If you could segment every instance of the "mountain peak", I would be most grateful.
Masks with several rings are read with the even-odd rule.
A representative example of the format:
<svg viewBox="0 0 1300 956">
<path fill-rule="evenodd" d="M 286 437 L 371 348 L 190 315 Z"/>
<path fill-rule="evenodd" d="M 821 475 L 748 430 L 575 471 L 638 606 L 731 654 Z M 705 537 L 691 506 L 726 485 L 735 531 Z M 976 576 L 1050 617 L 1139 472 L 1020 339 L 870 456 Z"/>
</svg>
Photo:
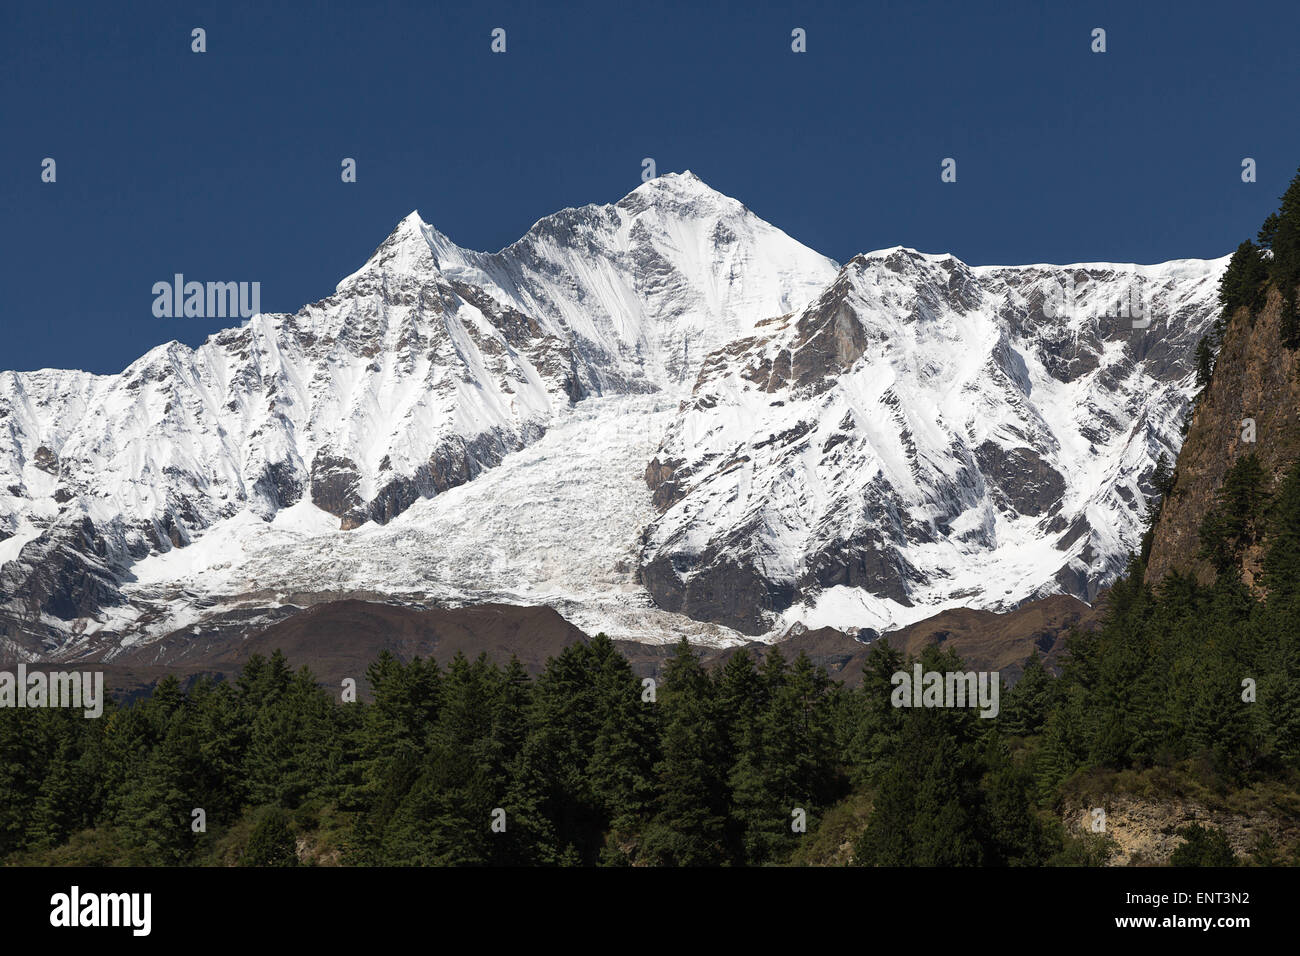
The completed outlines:
<svg viewBox="0 0 1300 956">
<path fill-rule="evenodd" d="M 720 203 L 734 204 L 738 208 L 745 208 L 739 201 L 711 187 L 690 170 L 665 173 L 643 183 L 617 204 L 624 207 L 636 205 L 640 200 L 648 205 L 673 204 Z"/>
</svg>

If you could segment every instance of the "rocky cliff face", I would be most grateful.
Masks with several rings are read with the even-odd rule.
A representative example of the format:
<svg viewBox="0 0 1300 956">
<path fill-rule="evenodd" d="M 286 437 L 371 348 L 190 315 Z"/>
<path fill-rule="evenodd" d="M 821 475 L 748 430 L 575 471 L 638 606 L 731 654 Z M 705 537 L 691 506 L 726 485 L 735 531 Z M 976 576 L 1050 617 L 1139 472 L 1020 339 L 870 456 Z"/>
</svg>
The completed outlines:
<svg viewBox="0 0 1300 956">
<path fill-rule="evenodd" d="M 1255 453 L 1273 488 L 1300 454 L 1300 381 L 1297 377 L 1297 353 L 1282 346 L 1280 335 L 1281 296 L 1273 289 L 1258 315 L 1240 308 L 1227 325 L 1210 384 L 1198 405 L 1177 462 L 1175 479 L 1155 528 L 1145 579 L 1155 585 L 1173 570 L 1195 573 L 1205 584 L 1213 580 L 1213 570 L 1200 556 L 1199 527 L 1229 469 L 1243 455 Z M 1248 585 L 1253 582 L 1259 559 L 1258 548 L 1245 554 L 1243 572 Z"/>
<path fill-rule="evenodd" d="M 1062 812 L 1062 823 L 1071 835 L 1091 835 L 1097 807 L 1105 811 L 1105 832 L 1113 848 L 1113 854 L 1106 862 L 1106 866 L 1167 866 L 1173 853 L 1185 841 L 1179 832 L 1192 823 L 1220 831 L 1237 857 L 1247 860 L 1261 838 L 1266 837 L 1276 846 L 1287 846 L 1295 840 L 1300 830 L 1292 817 L 1278 809 L 1231 809 L 1184 797 L 1164 800 L 1148 795 L 1100 791 L 1083 801 L 1072 800 Z"/>
</svg>

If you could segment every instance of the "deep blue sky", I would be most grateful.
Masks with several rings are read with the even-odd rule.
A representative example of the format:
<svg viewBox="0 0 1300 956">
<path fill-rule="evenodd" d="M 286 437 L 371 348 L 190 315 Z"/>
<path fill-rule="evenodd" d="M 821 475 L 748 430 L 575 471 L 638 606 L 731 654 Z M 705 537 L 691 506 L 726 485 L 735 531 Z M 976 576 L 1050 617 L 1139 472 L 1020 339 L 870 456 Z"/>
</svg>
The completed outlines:
<svg viewBox="0 0 1300 956">
<path fill-rule="evenodd" d="M 41 3 L 4 2 L 0 26 L 0 368 L 76 367 L 116 372 L 150 347 L 173 338 L 196 345 L 222 321 L 153 318 L 151 286 L 179 271 L 192 279 L 261 281 L 264 311 L 290 311 L 330 293 L 412 208 L 463 246 L 495 250 L 519 237 L 537 218 L 566 206 L 615 201 L 639 184 L 642 157 L 655 157 L 660 173 L 688 168 L 808 245 L 836 259 L 898 243 L 959 256 L 972 264 L 1098 260 L 1143 262 L 1222 255 L 1254 232 L 1300 164 L 1300 71 L 1295 64 L 1300 2 L 1113 2 L 669 3 L 249 3 Z M 958 183 L 941 184 L 939 164 L 948 155 L 958 159 Z M 207 29 L 208 53 L 190 53 L 190 29 Z M 358 159 L 358 183 L 339 181 L 344 156 Z M 507 29 L 508 53 L 490 53 L 490 31 Z M 1090 31 L 1107 29 L 1108 53 L 1090 53 Z M 795 25 L 808 30 L 808 53 L 789 51 Z M 1244 156 L 1258 160 L 1258 183 L 1240 182 Z M 57 184 L 39 181 L 45 156 L 57 159 Z"/>
</svg>

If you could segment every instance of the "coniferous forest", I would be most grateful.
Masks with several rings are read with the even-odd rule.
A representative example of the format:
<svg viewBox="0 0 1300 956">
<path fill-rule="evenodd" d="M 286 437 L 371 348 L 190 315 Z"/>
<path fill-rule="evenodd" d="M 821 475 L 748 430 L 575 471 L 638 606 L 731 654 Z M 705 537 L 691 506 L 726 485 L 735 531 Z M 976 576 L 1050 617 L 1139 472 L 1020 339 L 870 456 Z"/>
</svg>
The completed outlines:
<svg viewBox="0 0 1300 956">
<path fill-rule="evenodd" d="M 709 671 L 687 643 L 678 645 L 652 692 L 605 636 L 567 647 L 533 679 L 516 660 L 403 661 L 381 654 L 364 676 L 371 698 L 348 702 L 280 654 L 253 657 L 233 682 L 200 680 L 187 689 L 168 677 L 146 699 L 110 707 L 95 721 L 72 709 L 0 710 L 0 860 L 13 864 L 248 865 L 718 865 L 819 864 L 966 866 L 1100 865 L 1114 853 L 1110 838 L 1079 823 L 1092 794 L 1128 792 L 1300 818 L 1300 463 L 1272 481 L 1254 455 L 1242 455 L 1230 469 L 1199 529 L 1200 556 L 1213 570 L 1212 583 L 1178 570 L 1153 586 L 1144 581 L 1152 535 L 1108 593 L 1102 626 L 1073 634 L 1059 675 L 1034 656 L 991 720 L 963 708 L 901 708 L 891 705 L 891 675 L 913 666 L 883 637 L 873 647 L 859 687 L 838 684 L 802 654 L 790 661 L 775 645 L 760 659 L 740 650 Z M 1256 242 L 1242 243 L 1222 281 L 1225 323 L 1238 309 L 1258 310 L 1272 287 L 1282 296 L 1284 341 L 1296 345 L 1300 270 L 1300 182 L 1298 175 Z M 1300 840 L 1278 840 L 1262 829 L 1246 853 L 1234 852 L 1217 829 L 1187 826 L 1172 862 L 1182 865 L 1300 865 Z M 965 671 L 953 652 L 931 647 L 919 659 L 926 671 Z M 1223 327 L 1203 343 L 1198 379 L 1209 386 Z M 1173 479 L 1158 473 L 1149 514 L 1153 528 Z M 1250 585 L 1242 578 L 1242 554 L 1260 555 Z"/>
<path fill-rule="evenodd" d="M 132 706 L 110 706 L 99 720 L 58 709 L 0 711 L 0 853 L 8 863 L 293 865 L 302 840 L 321 862 L 369 865 L 745 865 L 850 862 L 865 865 L 1097 865 L 1107 858 L 1106 838 L 1063 823 L 1072 792 L 1098 775 L 1234 801 L 1300 806 L 1300 469 L 1295 469 L 1273 501 L 1254 500 L 1244 519 L 1273 542 L 1266 555 L 1268 599 L 1258 601 L 1231 572 L 1208 588 L 1177 574 L 1155 591 L 1141 584 L 1141 561 L 1111 590 L 1109 614 L 1099 631 L 1075 634 L 1063 673 L 1053 677 L 1034 657 L 992 720 L 967 709 L 902 709 L 890 705 L 890 676 L 911 665 L 881 639 L 857 689 L 835 684 L 803 655 L 789 662 L 775 646 L 760 660 L 740 651 L 710 674 L 684 643 L 669 661 L 653 699 L 609 639 L 571 645 L 532 680 L 518 663 L 456 657 L 448 666 L 381 655 L 365 675 L 374 701 L 343 703 L 279 654 L 252 658 L 234 683 L 200 680 L 184 694 L 173 677 Z M 1222 843 L 1189 832 L 1183 863 L 1234 861 Z M 1261 842 L 1243 862 L 1300 864 L 1300 847 Z M 925 670 L 962 670 L 953 654 L 931 648 L 921 656 Z M 1257 699 L 1243 701 L 1242 680 L 1256 680 Z M 195 808 L 204 810 L 205 833 L 192 826 Z M 791 825 L 797 810 L 806 813 L 806 833 Z"/>
</svg>

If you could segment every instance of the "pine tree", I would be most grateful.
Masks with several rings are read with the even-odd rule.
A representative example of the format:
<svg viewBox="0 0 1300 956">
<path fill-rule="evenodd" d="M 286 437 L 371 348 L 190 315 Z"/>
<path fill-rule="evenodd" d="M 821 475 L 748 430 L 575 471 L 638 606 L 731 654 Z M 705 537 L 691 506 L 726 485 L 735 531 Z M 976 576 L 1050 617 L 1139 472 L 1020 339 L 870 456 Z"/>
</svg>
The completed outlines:
<svg viewBox="0 0 1300 956">
<path fill-rule="evenodd" d="M 687 641 L 683 637 L 666 666 L 659 701 L 663 711 L 662 756 L 656 767 L 660 793 L 659 810 L 644 842 L 643 854 L 649 862 L 661 865 L 699 866 L 725 863 L 726 835 L 726 788 L 718 758 L 718 728 L 712 695 L 713 685 Z"/>
<path fill-rule="evenodd" d="M 273 694 L 267 695 L 253 720 L 244 766 L 250 800 L 257 804 L 277 805 L 293 810 L 328 784 L 331 775 L 332 705 L 307 668 L 303 668 Z"/>
<path fill-rule="evenodd" d="M 280 807 L 269 807 L 260 813 L 248 842 L 238 861 L 239 866 L 254 867 L 289 867 L 298 865 L 297 844 L 287 815 Z"/>
<path fill-rule="evenodd" d="M 1269 507 L 1266 550 L 1263 559 L 1262 583 L 1268 589 L 1270 605 L 1278 606 L 1294 603 L 1300 594 L 1300 463 L 1292 466 Z"/>
<path fill-rule="evenodd" d="M 25 847 L 32 813 L 47 767 L 44 734 L 38 732 L 33 711 L 0 708 L 0 858 Z"/>
<path fill-rule="evenodd" d="M 505 810 L 506 828 L 509 833 L 509 810 L 503 806 L 509 783 L 494 740 L 501 692 L 501 671 L 483 653 L 472 663 L 458 651 L 445 672 L 440 688 L 441 702 L 438 718 L 430 733 L 428 752 L 419 777 L 397 809 L 384 834 L 385 862 L 401 865 L 485 865 L 492 862 L 500 848 L 500 833 L 492 829 L 493 815 L 498 809 Z"/>
<path fill-rule="evenodd" d="M 177 712 L 166 729 L 164 738 L 152 750 L 121 795 L 121 805 L 114 821 L 137 853 L 137 861 L 149 865 L 179 865 L 188 861 L 196 841 L 191 827 L 199 765 L 198 738 L 191 720 Z"/>
<path fill-rule="evenodd" d="M 1269 214 L 1264 221 L 1257 235 L 1257 244 L 1263 249 L 1271 250 L 1277 231 L 1279 223 L 1279 215 L 1275 212 Z"/>
<path fill-rule="evenodd" d="M 963 716 L 943 709 L 924 708 L 911 710 L 904 719 L 901 747 L 883 776 L 867 826 L 854 848 L 854 862 L 860 865 L 887 866 L 980 866 L 986 853 L 981 842 L 980 821 L 984 799 L 978 787 L 980 764 L 976 753 L 962 726 Z"/>
<path fill-rule="evenodd" d="M 591 642 L 592 661 L 596 669 L 596 697 L 600 721 L 594 741 L 587 775 L 611 836 L 602 857 L 607 862 L 622 862 L 619 845 L 627 843 L 631 834 L 651 811 L 654 800 L 653 768 L 658 753 L 654 719 L 656 704 L 643 699 L 642 686 L 627 661 L 604 634 L 598 634 Z"/>
<path fill-rule="evenodd" d="M 1195 387 L 1199 393 L 1209 386 L 1212 377 L 1214 358 L 1213 351 L 1209 339 L 1203 335 L 1198 341 L 1195 353 L 1195 366 L 1196 370 Z"/>
<path fill-rule="evenodd" d="M 1002 741 L 995 738 L 989 741 L 985 751 L 985 764 L 988 768 L 982 786 L 984 796 L 979 825 L 985 865 L 1002 866 L 1041 866 L 1062 847 L 1035 812 L 1033 795 L 1034 780 L 1028 766 L 1014 762 Z"/>
<path fill-rule="evenodd" d="M 60 844 L 72 833 L 92 824 L 90 782 L 82 773 L 78 736 L 64 714 L 55 714 L 51 729 L 56 751 L 47 767 L 33 806 L 27 827 L 27 845 L 35 847 L 52 847 Z"/>
<path fill-rule="evenodd" d="M 1240 307 L 1247 307 L 1253 314 L 1262 305 L 1266 282 L 1269 276 L 1269 267 L 1259 247 L 1249 240 L 1245 240 L 1238 246 L 1220 280 L 1218 297 L 1221 305 L 1220 317 L 1226 324 Z"/>
<path fill-rule="evenodd" d="M 1180 830 L 1179 834 L 1185 841 L 1174 850 L 1170 858 L 1170 865 L 1181 867 L 1189 866 L 1196 867 L 1208 866 L 1213 867 L 1234 866 L 1238 863 L 1236 856 L 1222 831 L 1218 829 L 1207 829 L 1198 824 L 1192 824 Z"/>
<path fill-rule="evenodd" d="M 231 823 L 236 819 L 247 798 L 247 780 L 242 770 L 249 739 L 249 728 L 241 716 L 237 692 L 228 683 L 215 684 L 205 679 L 197 682 L 191 689 L 189 696 L 194 709 L 199 751 L 199 759 L 196 783 L 196 804 L 205 808 L 208 820 L 214 823 Z"/>
<path fill-rule="evenodd" d="M 1018 735 L 1036 734 L 1041 730 L 1051 706 L 1056 681 L 1043 665 L 1041 657 L 1036 649 L 1026 663 L 1022 675 L 1011 689 L 1001 707 L 1000 724 L 1008 734 Z"/>
<path fill-rule="evenodd" d="M 903 669 L 905 663 L 902 654 L 891 646 L 887 638 L 882 638 L 873 643 L 863 668 L 861 684 L 857 691 L 843 696 L 840 705 L 845 714 L 842 723 L 840 746 L 845 755 L 851 785 L 860 788 L 867 787 L 875 780 L 884 765 L 896 751 L 901 737 L 902 711 L 891 705 L 892 676 Z"/>
<path fill-rule="evenodd" d="M 1297 287 L 1300 283 L 1300 172 L 1292 180 L 1282 199 L 1273 227 L 1271 248 L 1273 255 L 1269 271 L 1282 296 L 1282 343 L 1289 348 L 1300 347 L 1300 305 L 1297 301 Z"/>
<path fill-rule="evenodd" d="M 575 642 L 549 661 L 534 685 L 529 716 L 529 732 L 515 769 L 516 802 L 534 809 L 536 845 L 549 841 L 542 851 L 553 862 L 568 860 L 595 863 L 604 845 L 606 824 L 604 809 L 587 773 L 603 720 L 593 651 L 588 645 Z"/>
<path fill-rule="evenodd" d="M 1234 566 L 1237 556 L 1242 550 L 1255 542 L 1266 497 L 1264 472 L 1255 455 L 1251 453 L 1238 459 L 1226 475 L 1216 497 L 1216 504 L 1204 515 L 1200 528 L 1201 555 L 1211 562 L 1221 574 Z"/>
</svg>

